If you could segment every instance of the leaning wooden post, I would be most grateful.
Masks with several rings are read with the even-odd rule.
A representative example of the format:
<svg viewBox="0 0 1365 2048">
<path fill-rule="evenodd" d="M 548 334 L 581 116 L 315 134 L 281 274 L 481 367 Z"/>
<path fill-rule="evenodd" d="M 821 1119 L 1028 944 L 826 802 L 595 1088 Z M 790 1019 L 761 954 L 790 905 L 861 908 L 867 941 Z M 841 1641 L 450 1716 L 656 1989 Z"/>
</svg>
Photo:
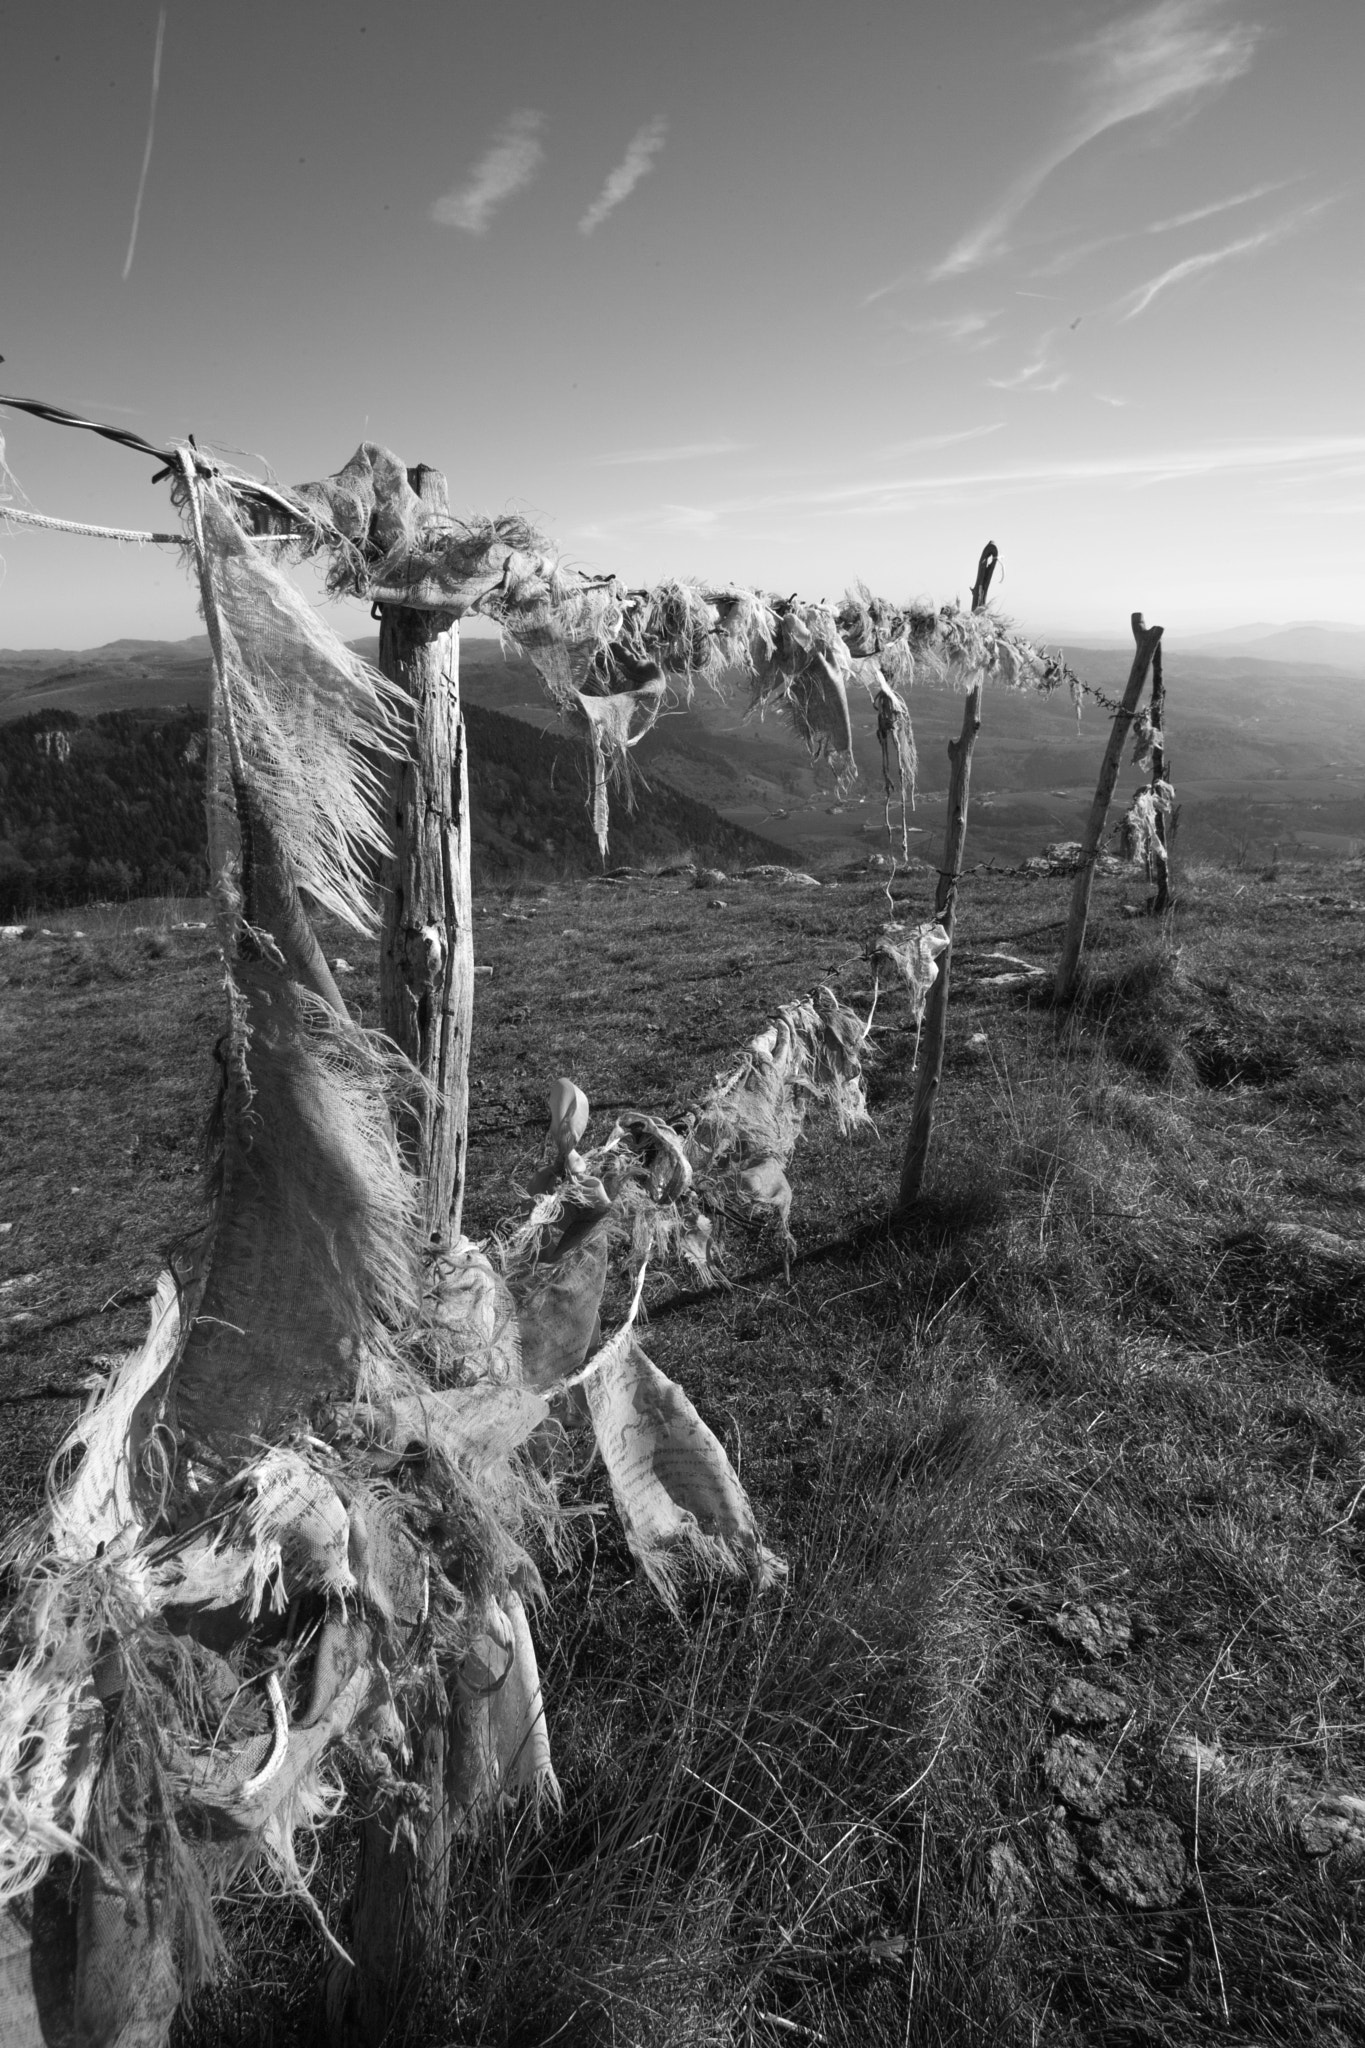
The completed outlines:
<svg viewBox="0 0 1365 2048">
<path fill-rule="evenodd" d="M 907 1213 L 919 1196 L 925 1172 L 943 1066 L 951 968 L 951 942 L 966 833 L 972 752 L 980 725 L 982 685 L 978 682 L 969 690 L 960 737 L 948 745 L 951 768 L 944 866 L 938 877 L 934 915 L 949 937 L 950 945 L 939 957 L 937 976 L 930 989 L 921 1044 L 921 1055 L 909 1137 L 904 1157 L 895 1214 Z"/>
<path fill-rule="evenodd" d="M 1158 784 L 1168 780 L 1168 765 L 1164 741 L 1165 719 L 1165 695 L 1162 645 L 1158 644 L 1154 650 L 1152 665 L 1151 721 L 1157 735 L 1152 752 L 1151 782 L 1154 793 Z M 1153 916 L 1162 915 L 1168 909 L 1170 897 L 1170 853 L 1166 813 L 1158 808 L 1155 819 L 1155 828 L 1160 850 L 1157 862 L 1156 892 L 1150 908 Z"/>
<path fill-rule="evenodd" d="M 1125 743 L 1135 715 L 1141 692 L 1164 629 L 1160 625 L 1148 628 L 1140 612 L 1130 617 L 1136 650 L 1124 696 L 1114 718 L 1082 846 L 1055 986 L 1056 1001 L 1069 1002 L 1075 991 L 1084 939 L 1094 870 Z"/>
<path fill-rule="evenodd" d="M 413 705 L 411 752 L 392 775 L 389 823 L 396 850 L 381 872 L 384 900 L 381 982 L 381 1025 L 415 1064 L 429 1086 L 413 1104 L 402 1136 L 409 1158 L 423 1179 L 424 1236 L 429 1246 L 442 1246 L 460 1235 L 466 1164 L 469 1053 L 473 998 L 468 777 L 459 697 L 458 628 L 454 611 L 415 591 L 416 602 L 380 601 L 379 668 L 405 690 Z M 408 473 L 428 518 L 436 522 L 449 518 L 445 478 L 424 464 Z"/>
<path fill-rule="evenodd" d="M 904 1216 L 918 1198 L 926 1169 L 944 1057 L 951 968 L 951 943 L 966 834 L 972 753 L 980 726 L 982 687 L 978 681 L 968 693 L 960 737 L 948 745 L 950 770 L 944 864 L 938 878 L 934 914 L 951 942 L 939 958 L 937 975 L 929 994 L 920 1049 L 920 1061 L 910 1127 L 894 1214 Z M 973 612 L 984 607 L 998 558 L 997 546 L 989 541 L 981 554 L 972 594 Z"/>
</svg>

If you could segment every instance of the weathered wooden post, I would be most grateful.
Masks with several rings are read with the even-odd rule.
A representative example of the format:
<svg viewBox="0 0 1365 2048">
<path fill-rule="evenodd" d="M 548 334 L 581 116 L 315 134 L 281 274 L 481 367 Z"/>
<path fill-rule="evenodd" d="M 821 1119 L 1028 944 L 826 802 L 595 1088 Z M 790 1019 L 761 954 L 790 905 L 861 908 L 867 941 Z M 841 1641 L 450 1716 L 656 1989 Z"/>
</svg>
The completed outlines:
<svg viewBox="0 0 1365 2048">
<path fill-rule="evenodd" d="M 951 943 L 967 821 L 972 751 L 980 725 L 982 685 L 978 682 L 969 690 L 960 737 L 948 745 L 951 768 L 944 864 L 938 878 L 934 915 L 949 937 L 950 945 L 939 957 L 937 976 L 929 992 L 909 1138 L 904 1157 L 895 1213 L 907 1213 L 919 1196 L 925 1172 L 943 1066 L 952 954 Z"/>
<path fill-rule="evenodd" d="M 350 1913 L 349 1941 L 354 1968 L 333 1964 L 327 1986 L 327 2032 L 330 2039 L 373 2048 L 385 2038 L 405 1990 L 440 1938 L 447 1904 L 453 1835 L 451 1810 L 446 1788 L 449 1706 L 442 1694 L 430 1700 L 427 1716 L 411 1736 L 414 1751 L 412 1777 L 421 1784 L 428 1800 L 425 1812 L 381 1810 L 365 1817 Z"/>
<path fill-rule="evenodd" d="M 919 1197 L 926 1169 L 944 1057 L 956 901 L 966 835 L 972 754 L 981 721 L 982 686 L 978 681 L 968 692 L 960 737 L 948 744 L 950 771 L 944 861 L 937 883 L 934 914 L 951 942 L 937 960 L 938 974 L 929 992 L 911 1122 L 894 1214 L 904 1216 Z M 992 541 L 982 552 L 972 595 L 973 611 L 984 607 L 999 553 Z"/>
<path fill-rule="evenodd" d="M 1151 721 L 1157 735 L 1152 752 L 1151 780 L 1153 790 L 1167 779 L 1167 759 L 1164 741 L 1165 719 L 1165 697 L 1162 644 L 1158 644 L 1154 650 L 1152 665 Z M 1151 915 L 1163 915 L 1170 902 L 1170 852 L 1166 813 L 1158 806 L 1155 818 L 1155 829 L 1160 850 L 1157 857 L 1156 892 L 1150 907 Z"/>
<path fill-rule="evenodd" d="M 406 604 L 381 597 L 379 668 L 402 687 L 413 705 L 409 756 L 392 772 L 388 818 L 396 852 L 383 866 L 384 919 L 381 961 L 381 1024 L 417 1067 L 429 1086 L 413 1104 L 402 1137 L 409 1157 L 423 1179 L 425 1237 L 429 1246 L 443 1245 L 460 1235 L 466 1164 L 469 1053 L 473 997 L 468 777 L 459 695 L 459 647 L 456 614 L 434 594 L 417 589 Z M 446 483 L 441 473 L 422 464 L 408 475 L 430 521 L 449 519 Z"/>
<path fill-rule="evenodd" d="M 384 1029 L 412 1059 L 428 1086 L 411 1106 L 401 1140 L 422 1181 L 425 1240 L 429 1250 L 445 1246 L 460 1236 L 467 1144 L 468 1074 L 473 992 L 468 774 L 459 698 L 458 619 L 438 589 L 419 585 L 409 592 L 380 594 L 380 668 L 412 701 L 409 754 L 391 772 L 388 813 L 395 851 L 380 873 L 384 896 L 381 965 L 381 1020 Z M 382 1809 L 365 1820 L 349 1923 L 354 1970 L 334 1969 L 328 1988 L 328 2034 L 373 2048 L 389 2029 L 406 1982 L 440 1935 L 446 1907 L 453 1836 L 446 1767 L 450 1708 L 442 1688 L 434 1686 L 419 1720 L 410 1728 L 415 1778 L 425 1793 L 424 1809 L 402 1815 Z M 449 518 L 445 478 L 421 465 L 408 474 L 430 523 Z"/>
<path fill-rule="evenodd" d="M 1148 628 L 1140 612 L 1130 616 L 1136 651 L 1124 695 L 1114 718 L 1082 846 L 1055 985 L 1056 1001 L 1069 1001 L 1074 994 L 1084 940 L 1094 868 L 1119 769 L 1123 747 L 1136 713 L 1138 700 L 1164 629 L 1160 625 Z"/>
</svg>

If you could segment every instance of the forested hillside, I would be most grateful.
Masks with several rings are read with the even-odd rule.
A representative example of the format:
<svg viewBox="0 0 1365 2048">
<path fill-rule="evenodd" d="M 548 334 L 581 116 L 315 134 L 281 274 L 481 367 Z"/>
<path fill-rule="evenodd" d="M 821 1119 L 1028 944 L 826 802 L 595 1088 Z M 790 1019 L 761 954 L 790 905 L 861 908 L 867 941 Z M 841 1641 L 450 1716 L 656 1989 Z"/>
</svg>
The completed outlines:
<svg viewBox="0 0 1365 2048">
<path fill-rule="evenodd" d="M 117 711 L 86 719 L 58 709 L 36 712 L 0 728 L 0 915 L 11 919 L 37 908 L 54 908 L 98 898 L 201 893 L 207 888 L 203 797 L 205 734 L 204 715 L 188 708 L 177 713 Z"/>
<path fill-rule="evenodd" d="M 205 717 L 187 706 L 174 714 L 161 709 L 108 712 L 86 720 L 67 710 L 45 709 L 0 726 L 0 919 L 106 898 L 203 893 L 207 888 L 204 815 Z M 583 744 L 574 735 L 546 733 L 490 709 L 467 705 L 475 878 L 548 877 L 599 872 L 601 865 L 586 806 L 588 783 Z M 634 864 L 685 850 L 720 866 L 791 858 L 765 840 L 727 822 L 712 809 L 655 779 L 631 816 L 619 799 L 613 802 L 611 861 Z"/>
</svg>

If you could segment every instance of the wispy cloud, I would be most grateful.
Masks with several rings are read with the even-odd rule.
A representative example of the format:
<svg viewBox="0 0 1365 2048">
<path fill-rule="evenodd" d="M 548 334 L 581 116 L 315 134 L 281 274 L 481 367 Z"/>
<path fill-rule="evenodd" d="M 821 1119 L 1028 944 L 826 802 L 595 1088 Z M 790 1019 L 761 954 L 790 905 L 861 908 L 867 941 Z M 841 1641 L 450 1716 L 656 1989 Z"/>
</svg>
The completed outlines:
<svg viewBox="0 0 1365 2048">
<path fill-rule="evenodd" d="M 950 432 L 919 436 L 886 446 L 878 452 L 889 458 L 925 452 L 987 437 L 1001 430 L 1004 421 L 996 421 L 969 428 Z"/>
<path fill-rule="evenodd" d="M 1298 478 L 1308 482 L 1365 474 L 1365 433 L 1238 441 L 1092 456 L 934 470 L 913 469 L 896 476 L 873 474 L 826 485 L 793 486 L 757 494 L 718 499 L 708 508 L 665 506 L 653 516 L 659 523 L 719 524 L 729 533 L 736 522 L 816 511 L 843 517 L 885 517 L 936 501 L 969 500 L 983 492 L 1020 494 L 1085 485 L 1143 488 L 1163 482 L 1196 482 L 1237 475 Z M 632 514 L 632 531 L 641 522 Z"/>
<path fill-rule="evenodd" d="M 620 163 L 611 171 L 601 192 L 578 223 L 580 232 L 589 236 L 627 198 L 651 169 L 665 142 L 667 131 L 667 120 L 660 114 L 639 129 L 632 138 Z"/>
<path fill-rule="evenodd" d="M 1235 442 L 1101 457 L 1062 458 L 1038 463 L 905 476 L 897 479 L 869 478 L 847 484 L 783 495 L 780 499 L 750 500 L 720 510 L 754 510 L 778 503 L 880 513 L 936 495 L 983 489 L 1022 490 L 1067 486 L 1087 482 L 1143 485 L 1166 480 L 1196 480 L 1232 474 L 1275 473 L 1289 471 L 1354 474 L 1365 457 L 1365 434 Z"/>
<path fill-rule="evenodd" d="M 1121 302 L 1123 321 L 1130 321 L 1146 311 L 1158 296 L 1174 285 L 1192 280 L 1235 258 L 1251 254 L 1287 238 L 1320 214 L 1330 202 L 1323 201 L 1302 209 L 1283 220 L 1217 249 L 1192 256 L 1177 263 L 1128 294 Z"/>
<path fill-rule="evenodd" d="M 1021 367 L 1017 372 L 1005 377 L 986 379 L 988 385 L 995 389 L 1010 391 L 1025 391 L 1037 394 L 1050 394 L 1062 388 L 1069 380 L 1069 373 L 1055 368 L 1048 362 L 1034 361 Z"/>
<path fill-rule="evenodd" d="M 708 530 L 718 523 L 720 515 L 716 509 L 675 503 L 665 503 L 660 509 L 658 523 L 667 530 L 688 533 L 698 533 Z"/>
<path fill-rule="evenodd" d="M 1260 31 L 1253 25 L 1226 20 L 1221 0 L 1157 0 L 1157 4 L 1112 22 L 1065 54 L 1077 73 L 1079 105 L 1055 145 L 1021 173 L 986 220 L 961 239 L 930 275 L 936 279 L 962 275 L 1002 253 L 1010 227 L 1049 177 L 1087 145 L 1122 122 L 1181 106 L 1187 111 L 1243 74 L 1251 64 Z"/>
<path fill-rule="evenodd" d="M 668 464 L 722 456 L 742 451 L 748 444 L 728 439 L 720 439 L 667 446 L 657 446 L 609 453 L 593 458 L 589 467 L 617 467 L 658 464 Z"/>
<path fill-rule="evenodd" d="M 1009 391 L 1027 391 L 1037 393 L 1049 393 L 1060 389 L 1069 379 L 1069 373 L 1058 367 L 1053 346 L 1061 333 L 1061 329 L 1051 329 L 1039 337 L 1029 358 L 1014 372 L 1004 376 L 987 378 L 987 382 L 992 388 Z"/>
<path fill-rule="evenodd" d="M 1213 202 L 1183 213 L 1151 223 L 1146 229 L 1147 234 L 1157 234 L 1192 225 L 1282 190 L 1294 180 L 1284 179 L 1256 186 L 1234 196 Z"/>
<path fill-rule="evenodd" d="M 903 332 L 917 336 L 939 337 L 950 342 L 960 342 L 981 346 L 1000 317 L 999 310 L 994 309 L 981 311 L 966 311 L 960 314 L 912 319 L 897 319 L 894 324 Z"/>
<path fill-rule="evenodd" d="M 1035 266 L 1030 273 L 1035 279 L 1052 278 L 1064 275 L 1098 252 L 1122 243 L 1131 242 L 1141 234 L 1156 235 L 1194 225 L 1282 190 L 1296 179 L 1285 179 L 1259 185 L 1237 194 L 1148 224 L 1142 229 L 1126 229 L 1108 233 L 1075 243 Z"/>
<path fill-rule="evenodd" d="M 494 143 L 473 168 L 465 184 L 432 203 L 431 216 L 434 221 L 480 235 L 486 232 L 496 207 L 532 182 L 544 158 L 544 149 L 540 138 L 544 115 L 533 109 L 520 109 L 509 115 L 497 132 Z"/>
</svg>

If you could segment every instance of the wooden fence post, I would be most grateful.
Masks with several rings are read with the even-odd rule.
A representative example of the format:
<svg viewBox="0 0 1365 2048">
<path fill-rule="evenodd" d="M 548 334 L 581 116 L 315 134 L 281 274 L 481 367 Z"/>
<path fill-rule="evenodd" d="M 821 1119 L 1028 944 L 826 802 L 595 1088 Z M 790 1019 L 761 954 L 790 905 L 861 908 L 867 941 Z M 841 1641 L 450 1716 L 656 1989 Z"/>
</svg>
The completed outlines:
<svg viewBox="0 0 1365 2048">
<path fill-rule="evenodd" d="M 429 1082 L 429 1091 L 413 1105 L 402 1136 L 409 1158 L 423 1178 L 426 1244 L 444 1245 L 460 1234 L 467 1148 L 468 1068 L 473 996 L 468 776 L 459 700 L 458 627 L 454 612 L 381 601 L 379 666 L 411 699 L 413 710 L 410 754 L 392 773 L 389 819 L 396 852 L 383 866 L 384 918 L 381 964 L 381 1024 Z M 449 516 L 445 478 L 435 470 L 421 465 L 408 474 L 426 512 L 437 519 Z"/>
<path fill-rule="evenodd" d="M 365 1817 L 350 1912 L 349 1940 L 354 1969 L 334 1962 L 327 1979 L 326 2014 L 328 2039 L 373 2048 L 383 2041 L 402 2001 L 405 1987 L 416 1977 L 441 1936 L 447 1902 L 454 1835 L 447 1783 L 449 1702 L 439 1696 L 430 1702 L 423 1724 L 412 1731 L 414 1777 L 427 1793 L 427 1810 L 400 1815 L 385 1807 Z"/>
<path fill-rule="evenodd" d="M 943 871 L 938 876 L 934 916 L 948 934 L 950 945 L 939 957 L 937 976 L 930 989 L 921 1044 L 920 1065 L 895 1214 L 904 1216 L 917 1200 L 923 1183 L 943 1065 L 952 956 L 951 943 L 967 820 L 972 752 L 980 725 L 982 686 L 978 681 L 968 693 L 961 735 L 948 745 L 951 770 Z"/>
<path fill-rule="evenodd" d="M 925 1174 L 944 1057 L 952 955 L 951 944 L 967 826 L 971 759 L 981 720 L 982 686 L 978 681 L 968 693 L 960 737 L 948 745 L 950 772 L 943 870 L 939 874 L 935 898 L 935 916 L 951 942 L 938 959 L 938 972 L 929 994 L 921 1040 L 920 1061 L 910 1127 L 893 1215 L 904 1216 L 918 1198 Z M 998 560 L 997 544 L 988 541 L 980 557 L 972 594 L 972 611 L 983 609 Z"/>
<path fill-rule="evenodd" d="M 1130 616 L 1136 651 L 1120 709 L 1115 713 L 1082 846 L 1055 985 L 1055 999 L 1062 1003 L 1074 995 L 1084 940 L 1093 875 L 1124 746 L 1150 666 L 1164 629 L 1159 625 L 1147 629 L 1141 612 Z"/>
<path fill-rule="evenodd" d="M 1167 757 L 1164 742 L 1165 716 L 1165 695 L 1162 645 L 1158 644 L 1154 650 L 1152 664 L 1152 691 L 1150 703 L 1152 725 L 1162 737 L 1153 745 L 1151 777 L 1153 789 L 1167 778 Z M 1170 850 L 1166 815 L 1159 808 L 1156 813 L 1155 828 L 1160 847 L 1157 865 L 1155 896 L 1150 906 L 1151 914 L 1157 916 L 1164 914 L 1170 902 Z"/>
<path fill-rule="evenodd" d="M 381 1023 L 430 1084 L 402 1120 L 401 1141 L 423 1184 L 424 1243 L 431 1251 L 460 1236 L 467 1145 L 468 1075 L 473 993 L 468 772 L 459 697 L 458 624 L 453 610 L 381 599 L 379 667 L 412 701 L 410 748 L 391 773 L 389 815 L 395 850 L 380 870 L 384 900 L 381 963 Z M 387 2032 L 408 1982 L 440 1935 L 446 1909 L 453 1835 L 446 1777 L 450 1703 L 436 1686 L 409 1731 L 414 1751 L 412 1776 L 426 1794 L 424 1809 L 400 1817 L 385 1806 L 365 1819 L 350 1915 L 352 1970 L 334 1966 L 328 1987 L 329 2036 L 375 2048 Z M 438 521 L 449 516 L 445 478 L 421 465 L 408 474 L 427 516 Z"/>
</svg>

